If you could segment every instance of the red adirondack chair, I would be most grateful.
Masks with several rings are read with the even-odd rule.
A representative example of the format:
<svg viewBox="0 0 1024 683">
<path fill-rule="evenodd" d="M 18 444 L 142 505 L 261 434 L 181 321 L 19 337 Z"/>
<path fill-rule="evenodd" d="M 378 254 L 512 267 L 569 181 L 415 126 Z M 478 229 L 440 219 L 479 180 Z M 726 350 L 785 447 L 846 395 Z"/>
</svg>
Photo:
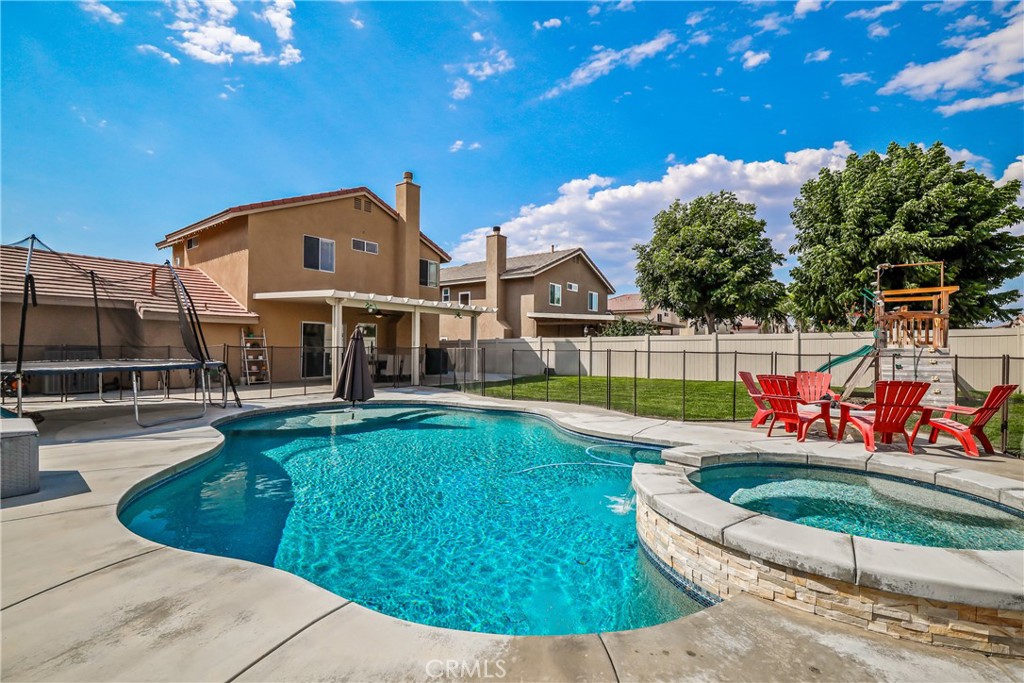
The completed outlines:
<svg viewBox="0 0 1024 683">
<path fill-rule="evenodd" d="M 937 442 L 938 431 L 948 432 L 964 446 L 967 456 L 979 458 L 980 454 L 975 439 L 980 440 L 987 454 L 995 453 L 994 448 L 983 430 L 986 423 L 999 411 L 1003 404 L 1016 389 L 1018 385 L 998 385 L 992 389 L 981 406 L 971 407 L 952 405 L 946 406 L 942 418 L 931 418 L 929 414 L 922 417 L 923 426 L 932 426 L 928 442 L 933 443 Z M 953 414 L 973 416 L 972 422 L 967 426 L 951 418 Z"/>
<path fill-rule="evenodd" d="M 764 424 L 772 413 L 771 407 L 765 404 L 763 397 L 763 393 L 750 372 L 742 371 L 737 374 L 744 384 L 749 395 L 756 407 L 756 411 L 751 423 L 751 427 L 755 428 Z"/>
<path fill-rule="evenodd" d="M 782 422 L 788 431 L 796 431 L 797 441 L 804 441 L 811 424 L 820 418 L 824 420 L 829 438 L 833 436 L 829 409 L 830 401 L 807 401 L 799 397 L 797 390 L 797 381 L 795 377 L 782 375 L 758 375 L 757 379 L 763 391 L 763 397 L 769 404 L 772 409 L 772 420 L 769 426 L 768 434 L 769 438 L 776 423 Z M 813 410 L 801 410 L 801 407 L 813 407 Z"/>
<path fill-rule="evenodd" d="M 902 433 L 906 440 L 909 453 L 913 454 L 913 441 L 922 422 L 917 421 L 912 434 L 908 434 L 905 428 L 906 422 L 915 411 L 920 409 L 920 402 L 931 384 L 927 382 L 893 381 L 878 381 L 875 387 L 875 402 L 867 406 L 860 406 L 844 402 L 840 404 L 841 412 L 837 439 L 842 440 L 847 426 L 853 426 L 862 434 L 866 450 L 872 452 L 876 451 L 874 433 L 880 433 L 884 444 L 892 444 L 893 434 Z M 852 411 L 863 411 L 859 415 Z"/>
<path fill-rule="evenodd" d="M 837 399 L 838 395 L 830 389 L 831 378 L 831 374 L 826 372 L 799 371 L 794 374 L 797 382 L 797 391 L 799 396 L 806 401 L 833 400 Z"/>
</svg>

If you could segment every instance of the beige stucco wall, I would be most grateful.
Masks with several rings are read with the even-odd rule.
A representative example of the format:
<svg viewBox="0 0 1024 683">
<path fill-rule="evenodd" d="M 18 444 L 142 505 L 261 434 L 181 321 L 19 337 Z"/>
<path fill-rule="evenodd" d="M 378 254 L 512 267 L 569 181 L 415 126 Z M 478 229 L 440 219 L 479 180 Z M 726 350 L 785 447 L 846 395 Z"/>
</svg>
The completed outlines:
<svg viewBox="0 0 1024 683">
<path fill-rule="evenodd" d="M 186 248 L 186 240 L 174 245 L 172 263 L 186 267 L 198 267 L 240 302 L 245 304 L 249 295 L 249 261 L 248 216 L 234 217 L 215 228 L 199 233 L 196 237 L 197 245 L 191 249 Z"/>
</svg>

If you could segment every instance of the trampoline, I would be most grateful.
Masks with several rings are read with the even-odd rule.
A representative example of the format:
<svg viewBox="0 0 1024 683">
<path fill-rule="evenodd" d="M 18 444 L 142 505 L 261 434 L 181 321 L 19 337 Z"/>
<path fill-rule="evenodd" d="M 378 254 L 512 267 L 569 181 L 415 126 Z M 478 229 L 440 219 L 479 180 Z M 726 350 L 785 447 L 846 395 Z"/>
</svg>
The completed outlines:
<svg viewBox="0 0 1024 683">
<path fill-rule="evenodd" d="M 101 304 L 100 290 L 107 294 L 133 286 L 138 278 L 119 280 L 101 277 L 95 271 L 83 269 L 61 253 L 52 250 L 34 235 L 21 242 L 28 242 L 18 343 L 17 362 L 0 362 L 0 373 L 6 386 L 15 386 L 18 417 L 23 415 L 24 379 L 33 376 L 66 376 L 84 374 L 99 374 L 98 389 L 99 398 L 106 403 L 112 402 L 103 398 L 103 374 L 129 374 L 135 422 L 143 428 L 177 421 L 198 419 L 205 416 L 209 404 L 227 408 L 229 384 L 234 394 L 234 403 L 241 408 L 241 403 L 229 371 L 224 362 L 211 358 L 197 310 L 190 294 L 169 261 L 165 262 L 159 280 L 156 267 L 148 274 L 150 298 L 160 298 L 169 303 L 177 313 L 179 333 L 188 358 L 104 358 L 101 334 L 101 311 L 106 310 Z M 91 286 L 96 325 L 96 359 L 30 360 L 25 358 L 25 337 L 28 310 L 37 306 L 35 280 L 31 268 L 33 252 L 38 244 L 66 266 L 70 276 L 84 278 Z M 144 421 L 140 413 L 140 396 L 141 374 L 145 372 L 164 372 L 164 396 L 160 401 L 170 398 L 170 371 L 185 370 L 195 373 L 193 385 L 200 395 L 201 409 L 197 414 Z M 213 402 L 213 373 L 218 375 L 221 386 L 220 403 Z"/>
</svg>

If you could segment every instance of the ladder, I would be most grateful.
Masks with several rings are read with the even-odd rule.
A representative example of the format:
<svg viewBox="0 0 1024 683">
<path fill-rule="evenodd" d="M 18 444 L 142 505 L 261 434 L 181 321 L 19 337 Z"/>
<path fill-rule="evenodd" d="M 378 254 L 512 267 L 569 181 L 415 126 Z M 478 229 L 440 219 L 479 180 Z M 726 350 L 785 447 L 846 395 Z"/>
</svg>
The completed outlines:
<svg viewBox="0 0 1024 683">
<path fill-rule="evenodd" d="M 266 333 L 264 329 L 261 337 L 251 333 L 242 332 L 241 337 L 242 361 L 242 375 L 246 385 L 270 383 L 270 365 L 266 340 Z"/>
</svg>

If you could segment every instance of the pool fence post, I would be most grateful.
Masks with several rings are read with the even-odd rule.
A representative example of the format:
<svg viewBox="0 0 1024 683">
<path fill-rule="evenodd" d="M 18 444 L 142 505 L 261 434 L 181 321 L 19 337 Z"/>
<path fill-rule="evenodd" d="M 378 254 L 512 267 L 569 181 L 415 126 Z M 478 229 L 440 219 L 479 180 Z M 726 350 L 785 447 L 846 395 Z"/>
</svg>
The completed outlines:
<svg viewBox="0 0 1024 683">
<path fill-rule="evenodd" d="M 514 362 L 515 354 L 515 350 L 513 347 L 511 350 L 510 372 L 511 378 L 511 400 L 515 400 L 515 366 Z"/>
<path fill-rule="evenodd" d="M 611 371 L 612 351 L 609 347 L 606 351 L 606 409 L 611 410 Z"/>
<path fill-rule="evenodd" d="M 686 351 L 685 348 L 682 352 L 682 386 L 681 409 L 681 420 L 685 422 L 685 410 L 686 388 Z"/>
<path fill-rule="evenodd" d="M 550 403 L 550 377 L 551 373 L 550 362 L 550 348 L 545 351 L 544 367 L 545 379 L 545 401 Z"/>
<path fill-rule="evenodd" d="M 954 393 L 953 398 L 953 403 L 954 405 L 958 404 L 958 396 L 959 384 L 958 379 L 959 375 L 958 368 L 958 355 L 953 355 L 953 389 Z"/>
<path fill-rule="evenodd" d="M 480 395 L 485 397 L 486 381 L 486 347 L 480 347 L 479 350 L 480 364 L 479 362 L 480 370 L 479 378 L 480 380 Z"/>
<path fill-rule="evenodd" d="M 268 378 L 268 398 L 273 398 L 273 386 L 272 373 Z M 273 368 L 273 351 L 275 347 L 271 346 L 267 348 L 268 354 L 268 364 Z M 300 369 L 301 367 L 301 348 L 299 352 L 300 356 Z M 243 357 L 244 359 L 244 352 Z"/>
<path fill-rule="evenodd" d="M 633 368 L 634 372 L 633 383 L 633 411 L 635 417 L 638 413 L 637 396 L 638 355 L 638 350 L 634 348 L 633 353 Z M 649 365 L 649 354 L 648 356 L 648 367 Z M 648 344 L 649 342 L 649 334 L 648 336 Z"/>
<path fill-rule="evenodd" d="M 737 407 L 737 399 L 736 395 L 737 387 L 738 359 L 738 351 L 734 349 L 733 356 L 732 389 L 732 420 L 734 423 L 737 419 L 737 415 L 736 411 Z"/>
<path fill-rule="evenodd" d="M 578 405 L 582 405 L 582 349 L 577 347 L 578 357 L 577 377 L 578 393 Z"/>
</svg>

